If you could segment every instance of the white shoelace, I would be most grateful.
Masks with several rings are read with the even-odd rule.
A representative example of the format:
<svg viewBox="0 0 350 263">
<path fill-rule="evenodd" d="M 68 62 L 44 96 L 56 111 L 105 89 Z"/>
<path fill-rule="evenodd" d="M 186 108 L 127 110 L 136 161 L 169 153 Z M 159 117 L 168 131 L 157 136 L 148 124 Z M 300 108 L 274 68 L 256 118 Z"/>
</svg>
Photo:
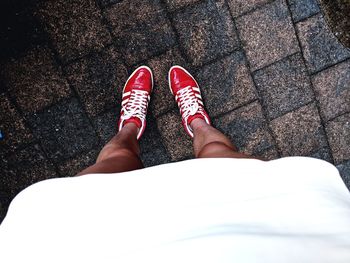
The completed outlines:
<svg viewBox="0 0 350 263">
<path fill-rule="evenodd" d="M 126 120 L 130 118 L 131 117 L 138 117 L 141 121 L 145 120 L 147 112 L 147 107 L 149 99 L 149 96 L 147 91 L 139 90 L 132 90 L 128 102 L 124 105 L 122 109 L 124 113 L 121 117 L 122 119 Z"/>
<path fill-rule="evenodd" d="M 182 112 L 182 116 L 187 122 L 188 117 L 193 115 L 197 113 L 197 112 L 201 110 L 201 107 L 198 102 L 194 92 L 191 87 L 192 86 L 188 86 L 178 91 L 177 96 L 179 99 L 178 105 Z"/>
</svg>

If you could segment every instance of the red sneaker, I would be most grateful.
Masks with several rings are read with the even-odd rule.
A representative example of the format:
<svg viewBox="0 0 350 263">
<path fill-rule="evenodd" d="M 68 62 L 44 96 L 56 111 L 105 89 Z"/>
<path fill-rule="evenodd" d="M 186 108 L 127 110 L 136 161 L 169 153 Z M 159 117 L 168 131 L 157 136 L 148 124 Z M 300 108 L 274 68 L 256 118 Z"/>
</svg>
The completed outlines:
<svg viewBox="0 0 350 263">
<path fill-rule="evenodd" d="M 173 66 L 169 71 L 168 77 L 170 89 L 173 95 L 175 95 L 175 99 L 179 107 L 182 118 L 182 123 L 184 127 L 186 132 L 192 137 L 194 136 L 190 124 L 194 119 L 199 118 L 203 119 L 205 121 L 210 125 L 211 125 L 210 119 L 206 111 L 205 111 L 198 83 L 190 73 L 183 68 L 179 66 Z"/>
<path fill-rule="evenodd" d="M 131 122 L 136 124 L 139 129 L 137 140 L 141 137 L 145 129 L 146 125 L 146 117 L 148 105 L 153 86 L 153 77 L 152 72 L 150 68 L 146 66 L 141 66 L 134 71 L 128 79 L 125 84 L 123 89 L 122 100 L 122 105 L 120 117 L 118 125 L 118 130 L 120 131 L 124 125 Z"/>
</svg>

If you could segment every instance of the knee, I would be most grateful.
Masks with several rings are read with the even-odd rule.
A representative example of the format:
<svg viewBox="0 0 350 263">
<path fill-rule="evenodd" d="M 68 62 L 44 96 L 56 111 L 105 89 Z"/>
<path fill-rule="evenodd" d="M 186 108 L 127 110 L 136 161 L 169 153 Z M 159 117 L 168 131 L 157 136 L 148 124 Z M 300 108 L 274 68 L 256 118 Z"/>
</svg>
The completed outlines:
<svg viewBox="0 0 350 263">
<path fill-rule="evenodd" d="M 132 149 L 116 147 L 110 146 L 109 147 L 107 146 L 102 149 L 97 159 L 97 162 L 99 162 L 103 161 L 107 159 L 122 157 L 129 158 L 131 159 L 138 158 L 138 154 L 131 150 Z"/>
<path fill-rule="evenodd" d="M 233 153 L 234 151 L 235 153 L 235 149 L 229 146 L 222 142 L 218 141 L 213 141 L 215 142 L 211 142 L 203 146 L 196 156 L 197 158 L 201 158 L 220 157 L 224 157 Z"/>
</svg>

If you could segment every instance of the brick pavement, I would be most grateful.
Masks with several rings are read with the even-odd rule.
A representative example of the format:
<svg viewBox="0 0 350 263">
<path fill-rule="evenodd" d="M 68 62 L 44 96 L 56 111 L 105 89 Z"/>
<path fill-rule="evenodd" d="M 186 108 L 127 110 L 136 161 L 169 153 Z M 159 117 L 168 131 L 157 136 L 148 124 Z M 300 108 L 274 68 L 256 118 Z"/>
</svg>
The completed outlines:
<svg viewBox="0 0 350 263">
<path fill-rule="evenodd" d="M 254 0 L 250 1 L 234 0 L 146 0 L 140 1 L 94 0 L 43 1 L 37 5 L 34 14 L 46 37 L 18 56 L 2 61 L 0 88 L 0 128 L 4 137 L 0 142 L 0 186 L 0 221 L 10 200 L 23 188 L 33 183 L 47 178 L 72 176 L 85 167 L 93 163 L 100 149 L 115 134 L 122 85 L 134 68 L 144 63 L 154 69 L 155 83 L 148 119 L 148 128 L 140 142 L 142 150 L 141 156 L 146 166 L 193 158 L 191 142 L 182 129 L 178 112 L 167 85 L 167 71 L 174 64 L 184 65 L 195 75 L 203 91 L 204 101 L 215 126 L 229 136 L 242 152 L 260 155 L 268 159 L 298 155 L 315 157 L 334 163 L 338 168 L 346 184 L 350 188 L 350 51 L 339 43 L 328 28 L 316 0 Z"/>
</svg>

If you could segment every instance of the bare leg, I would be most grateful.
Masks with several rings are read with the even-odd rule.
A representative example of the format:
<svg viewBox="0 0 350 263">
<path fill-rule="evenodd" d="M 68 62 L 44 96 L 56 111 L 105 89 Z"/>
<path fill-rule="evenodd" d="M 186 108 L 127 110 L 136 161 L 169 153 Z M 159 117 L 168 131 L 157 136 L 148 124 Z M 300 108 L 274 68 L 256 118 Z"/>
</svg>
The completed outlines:
<svg viewBox="0 0 350 263">
<path fill-rule="evenodd" d="M 190 125 L 193 131 L 194 135 L 193 143 L 195 156 L 197 158 L 213 158 L 217 157 L 226 158 L 255 158 L 255 157 L 241 153 L 239 153 L 237 149 L 227 137 L 219 131 L 213 127 L 207 124 L 203 119 L 197 118 L 192 121 Z"/>
<path fill-rule="evenodd" d="M 137 139 L 138 127 L 133 123 L 128 123 L 106 144 L 99 154 L 96 163 L 82 171 L 77 175 L 82 175 L 94 173 L 116 173 L 128 171 L 143 168 L 143 165 L 139 157 L 140 152 L 139 145 Z"/>
</svg>

